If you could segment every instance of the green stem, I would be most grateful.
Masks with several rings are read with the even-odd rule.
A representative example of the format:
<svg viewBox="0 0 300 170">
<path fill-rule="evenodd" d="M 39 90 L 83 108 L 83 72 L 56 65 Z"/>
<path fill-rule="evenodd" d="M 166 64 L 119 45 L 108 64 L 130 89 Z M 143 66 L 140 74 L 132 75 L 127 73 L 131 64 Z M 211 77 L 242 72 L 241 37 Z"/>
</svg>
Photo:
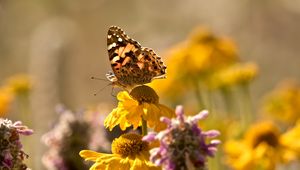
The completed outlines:
<svg viewBox="0 0 300 170">
<path fill-rule="evenodd" d="M 206 108 L 210 113 L 210 114 L 214 113 L 214 110 L 213 109 L 215 108 L 213 96 L 213 92 L 212 89 L 208 89 L 207 92 L 207 101 Z"/>
<path fill-rule="evenodd" d="M 244 121 L 246 127 L 251 121 L 252 121 L 254 112 L 253 109 L 251 99 L 249 88 L 249 84 L 242 84 L 241 87 L 241 92 L 243 103 L 242 101 L 243 105 L 243 114 L 241 115 L 244 115 Z"/>
<path fill-rule="evenodd" d="M 28 95 L 27 95 L 22 94 L 18 95 L 16 100 L 17 100 L 18 111 L 19 111 L 20 116 L 20 120 L 25 124 L 28 126 L 31 126 L 32 125 L 30 119 L 29 120 L 30 114 L 29 116 L 30 111 L 29 106 L 29 102 Z"/>
<path fill-rule="evenodd" d="M 232 90 L 227 87 L 225 87 L 221 89 L 221 91 L 225 104 L 226 110 L 228 115 L 231 115 L 236 114 L 235 111 L 234 99 L 233 98 Z"/>
<path fill-rule="evenodd" d="M 198 102 L 199 108 L 201 110 L 205 108 L 204 102 L 202 97 L 201 94 L 198 80 L 195 80 L 193 83 L 194 87 L 195 95 Z"/>
<path fill-rule="evenodd" d="M 142 118 L 142 136 L 143 136 L 147 135 L 148 131 L 147 130 L 147 121 Z"/>
</svg>

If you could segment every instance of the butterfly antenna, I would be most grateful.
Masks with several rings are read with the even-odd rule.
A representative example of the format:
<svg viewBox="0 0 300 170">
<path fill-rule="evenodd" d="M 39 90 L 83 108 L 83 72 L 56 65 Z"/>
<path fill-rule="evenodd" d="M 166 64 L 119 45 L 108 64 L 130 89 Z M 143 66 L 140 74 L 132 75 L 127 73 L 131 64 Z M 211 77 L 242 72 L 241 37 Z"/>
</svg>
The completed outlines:
<svg viewBox="0 0 300 170">
<path fill-rule="evenodd" d="M 91 79 L 94 80 L 100 80 L 109 82 L 109 80 L 96 77 L 92 76 Z"/>
<path fill-rule="evenodd" d="M 108 84 L 102 88 L 100 89 L 95 93 L 94 92 L 94 96 L 95 96 L 100 92 L 110 85 L 112 84 L 110 83 Z"/>
</svg>

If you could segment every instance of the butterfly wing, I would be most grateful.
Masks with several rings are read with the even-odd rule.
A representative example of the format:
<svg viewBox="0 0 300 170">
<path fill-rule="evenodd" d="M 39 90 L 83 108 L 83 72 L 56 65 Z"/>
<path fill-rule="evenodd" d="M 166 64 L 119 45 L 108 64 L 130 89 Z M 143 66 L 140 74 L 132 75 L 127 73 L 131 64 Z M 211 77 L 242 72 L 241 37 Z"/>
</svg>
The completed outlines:
<svg viewBox="0 0 300 170">
<path fill-rule="evenodd" d="M 151 82 L 152 79 L 156 78 L 160 78 L 164 77 L 166 67 L 163 64 L 160 57 L 156 55 L 154 51 L 148 48 L 144 48 L 136 41 L 132 39 L 124 33 L 124 31 L 118 27 L 114 26 L 111 26 L 108 31 L 107 44 L 108 48 L 109 58 L 113 72 L 115 77 L 110 74 L 108 78 L 112 81 L 124 87 L 128 86 L 132 86 L 139 85 Z"/>
<path fill-rule="evenodd" d="M 157 78 L 164 78 L 165 76 L 166 71 L 166 67 L 159 56 L 151 49 L 149 48 L 145 48 L 143 47 L 141 51 L 141 53 L 138 57 L 138 61 L 137 64 L 142 72 L 144 73 L 144 77 L 145 76 L 147 75 L 151 77 L 151 80 Z"/>
</svg>

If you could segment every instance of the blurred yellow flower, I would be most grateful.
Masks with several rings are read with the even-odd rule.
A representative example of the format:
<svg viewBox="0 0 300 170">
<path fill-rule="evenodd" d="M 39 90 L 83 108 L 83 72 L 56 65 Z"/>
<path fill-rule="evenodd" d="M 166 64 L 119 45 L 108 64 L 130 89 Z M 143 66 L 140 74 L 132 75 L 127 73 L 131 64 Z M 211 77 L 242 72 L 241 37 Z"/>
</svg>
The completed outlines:
<svg viewBox="0 0 300 170">
<path fill-rule="evenodd" d="M 213 71 L 218 70 L 231 64 L 236 62 L 238 59 L 237 50 L 234 44 L 231 40 L 224 38 L 218 37 L 208 30 L 200 27 L 194 30 L 191 34 L 189 38 L 183 45 L 183 47 L 179 48 L 172 53 L 168 58 L 173 58 L 173 55 L 176 61 L 180 58 L 180 63 L 177 62 L 177 69 L 179 71 L 187 72 L 184 74 L 187 76 L 205 76 Z M 171 62 L 167 62 L 168 66 L 172 65 L 176 65 Z"/>
<path fill-rule="evenodd" d="M 296 159 L 296 156 L 299 160 L 300 156 L 300 125 L 300 121 L 298 121 L 294 127 L 290 129 L 285 133 L 281 136 L 281 143 L 283 144 L 291 150 L 293 151 L 289 156 L 290 159 Z"/>
<path fill-rule="evenodd" d="M 209 86 L 213 88 L 224 88 L 229 87 L 235 85 L 240 85 L 249 84 L 257 75 L 258 69 L 256 64 L 254 63 L 238 63 L 221 70 L 217 72 L 211 77 L 210 84 Z"/>
<path fill-rule="evenodd" d="M 81 157 L 85 158 L 85 160 L 95 162 L 89 170 L 159 170 L 162 168 L 154 166 L 149 160 L 150 155 L 148 150 L 152 148 L 148 145 L 148 142 L 142 141 L 142 136 L 137 134 L 124 134 L 118 138 L 113 141 L 112 146 L 112 154 L 100 153 L 95 152 L 90 150 L 83 150 L 79 153 Z"/>
<path fill-rule="evenodd" d="M 295 135 L 281 134 L 279 130 L 273 123 L 268 121 L 264 121 L 256 124 L 249 128 L 243 140 L 230 140 L 225 143 L 224 148 L 225 152 L 227 155 L 227 162 L 230 166 L 236 170 L 251 170 L 255 169 L 268 170 L 275 170 L 277 165 L 287 163 L 296 159 L 297 152 L 295 152 L 294 147 L 294 143 L 298 140 Z M 298 137 L 300 134 L 297 134 Z M 298 129 L 300 128 L 296 127 Z"/>
<path fill-rule="evenodd" d="M 12 88 L 7 87 L 3 86 L 5 87 L 0 87 L 0 117 L 3 117 L 8 112 L 12 101 L 13 101 L 14 95 L 11 89 Z"/>
<path fill-rule="evenodd" d="M 162 116 L 170 118 L 175 116 L 175 112 L 171 109 L 159 103 L 159 98 L 155 91 L 151 88 L 145 85 L 136 87 L 129 93 L 125 91 L 118 93 L 117 97 L 119 101 L 118 107 L 113 110 L 106 118 L 104 122 L 104 125 L 111 130 L 116 126 L 119 125 L 122 130 L 124 130 L 132 125 L 134 129 L 135 129 L 142 124 L 142 119 L 147 121 L 148 128 L 154 128 L 155 132 L 166 128 L 166 124 L 161 122 L 160 119 Z"/>
<path fill-rule="evenodd" d="M 288 80 L 290 81 L 285 81 L 278 85 L 273 91 L 266 95 L 265 99 L 263 103 L 263 112 L 273 116 L 276 120 L 292 125 L 300 118 L 300 85 L 294 81 Z"/>
<path fill-rule="evenodd" d="M 18 74 L 11 77 L 7 80 L 7 84 L 11 89 L 12 87 L 13 92 L 17 95 L 24 95 L 28 94 L 28 93 L 32 88 L 32 82 L 29 77 L 28 75 L 24 74 Z"/>
<path fill-rule="evenodd" d="M 226 67 L 238 61 L 237 49 L 232 41 L 226 38 L 217 37 L 213 33 L 206 29 L 200 27 L 200 28 L 195 29 L 187 40 L 172 48 L 168 52 L 166 61 L 167 69 L 167 79 L 162 83 L 158 81 L 151 83 L 151 86 L 158 90 L 158 93 L 164 96 L 173 101 L 175 100 L 189 89 L 189 87 L 195 87 L 195 82 L 202 81 L 206 81 L 209 76 L 216 71 Z"/>
</svg>

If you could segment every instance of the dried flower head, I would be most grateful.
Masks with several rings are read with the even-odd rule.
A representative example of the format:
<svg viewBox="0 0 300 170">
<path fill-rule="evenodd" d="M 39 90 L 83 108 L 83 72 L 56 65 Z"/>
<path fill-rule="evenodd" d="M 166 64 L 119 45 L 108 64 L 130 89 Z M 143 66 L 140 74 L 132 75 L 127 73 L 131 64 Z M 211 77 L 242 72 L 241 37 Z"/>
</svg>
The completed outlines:
<svg viewBox="0 0 300 170">
<path fill-rule="evenodd" d="M 76 170 L 87 169 L 87 165 L 82 161 L 78 155 L 78 152 L 84 148 L 89 148 L 91 147 L 96 150 L 101 150 L 99 143 L 95 143 L 94 138 L 93 128 L 95 123 L 91 121 L 100 121 L 99 114 L 95 115 L 96 113 L 94 115 L 93 120 L 85 118 L 83 114 L 78 113 L 74 113 L 70 111 L 60 107 L 57 111 L 61 114 L 58 122 L 52 130 L 47 133 L 42 137 L 42 141 L 50 148 L 43 157 L 43 162 L 46 167 L 51 170 Z M 101 142 L 102 146 L 106 146 L 106 142 Z M 105 137 L 101 135 L 100 139 L 105 139 Z M 97 126 L 97 128 L 101 129 L 101 127 Z M 86 112 L 91 112 L 90 110 Z"/>
</svg>

